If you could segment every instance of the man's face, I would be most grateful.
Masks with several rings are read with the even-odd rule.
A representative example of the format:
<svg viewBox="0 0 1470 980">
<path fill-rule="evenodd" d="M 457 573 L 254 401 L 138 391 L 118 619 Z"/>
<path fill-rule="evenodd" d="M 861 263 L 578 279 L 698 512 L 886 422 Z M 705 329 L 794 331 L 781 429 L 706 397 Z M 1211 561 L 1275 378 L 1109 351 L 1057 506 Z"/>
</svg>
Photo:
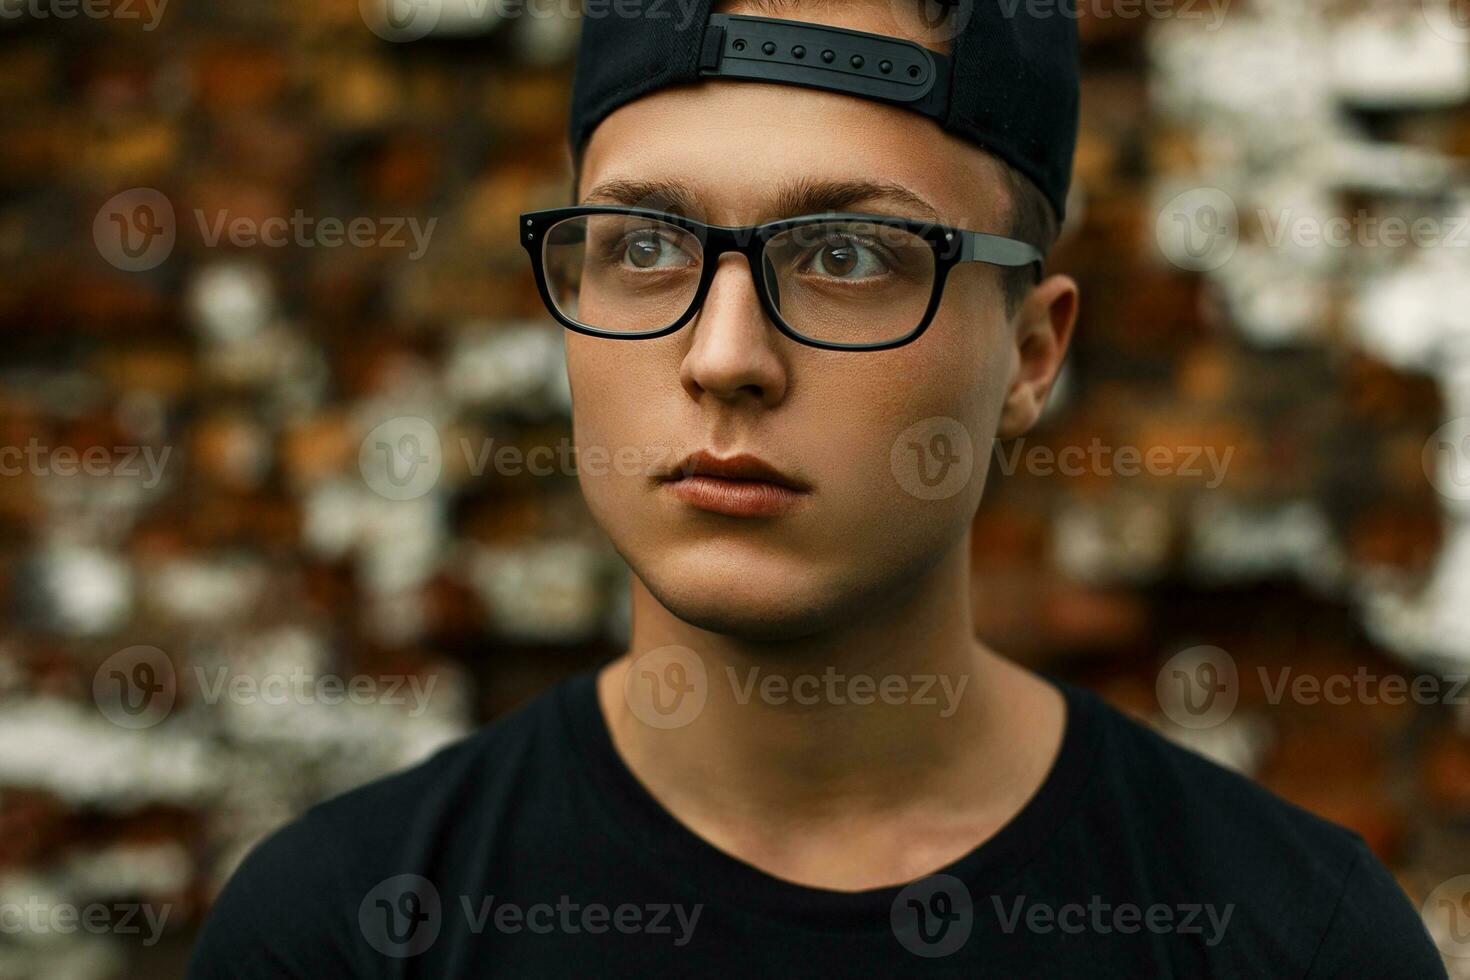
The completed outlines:
<svg viewBox="0 0 1470 980">
<path fill-rule="evenodd" d="M 802 345 L 780 334 L 763 314 L 745 257 L 727 252 L 699 314 L 675 334 L 651 340 L 618 340 L 566 334 L 575 439 L 585 458 L 589 447 L 644 454 L 647 466 L 581 467 L 581 487 L 595 517 L 650 592 L 677 617 L 703 629 L 755 639 L 792 639 L 854 620 L 911 586 L 960 542 L 981 498 L 992 442 L 1017 355 L 997 268 L 966 262 L 951 271 L 938 313 L 926 332 L 909 345 L 882 351 L 829 351 Z M 588 144 L 578 190 L 582 201 L 670 208 L 641 190 L 636 201 L 597 192 L 616 181 L 683 184 L 697 199 L 696 218 L 715 224 L 753 224 L 790 216 L 777 203 L 793 184 L 880 180 L 906 189 L 929 203 L 946 224 L 1005 234 L 1008 205 L 994 161 L 917 114 L 854 97 L 786 85 L 718 81 L 657 92 L 618 109 L 597 128 Z M 716 456 L 753 455 L 810 488 L 790 505 L 768 516 L 733 516 L 698 507 L 652 475 L 701 449 Z M 878 195 L 832 208 L 931 219 L 912 203 Z M 947 461 L 968 440 L 971 475 L 958 488 Z M 889 31 L 848 18 L 841 26 Z"/>
</svg>

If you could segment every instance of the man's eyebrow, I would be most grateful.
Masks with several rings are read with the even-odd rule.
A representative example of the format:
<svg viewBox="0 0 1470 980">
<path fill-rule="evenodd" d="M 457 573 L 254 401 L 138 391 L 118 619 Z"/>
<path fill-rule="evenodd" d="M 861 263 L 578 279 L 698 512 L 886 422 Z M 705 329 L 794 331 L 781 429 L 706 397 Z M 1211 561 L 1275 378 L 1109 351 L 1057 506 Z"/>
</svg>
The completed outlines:
<svg viewBox="0 0 1470 980">
<path fill-rule="evenodd" d="M 617 178 L 604 181 L 594 186 L 583 200 L 583 204 L 607 204 L 646 208 L 679 214 L 687 216 L 700 214 L 702 210 L 698 196 L 687 184 L 676 180 L 643 180 Z"/>
<path fill-rule="evenodd" d="M 805 178 L 784 184 L 773 197 L 772 213 L 749 219 L 752 223 L 821 212 L 850 210 L 861 204 L 887 206 L 896 215 L 938 223 L 942 221 L 936 208 L 922 197 L 900 184 L 888 180 L 858 179 L 821 180 Z M 678 180 L 639 180 L 615 178 L 600 183 L 590 190 L 583 204 L 601 203 L 642 207 L 686 215 L 700 215 L 703 211 L 698 194 L 687 184 Z"/>
<path fill-rule="evenodd" d="M 890 205 L 897 216 L 912 217 L 935 223 L 942 221 L 937 209 L 925 199 L 902 185 L 892 181 L 869 179 L 848 179 L 825 181 L 804 179 L 782 188 L 776 197 L 777 218 L 818 212 L 851 210 L 862 204 Z"/>
</svg>

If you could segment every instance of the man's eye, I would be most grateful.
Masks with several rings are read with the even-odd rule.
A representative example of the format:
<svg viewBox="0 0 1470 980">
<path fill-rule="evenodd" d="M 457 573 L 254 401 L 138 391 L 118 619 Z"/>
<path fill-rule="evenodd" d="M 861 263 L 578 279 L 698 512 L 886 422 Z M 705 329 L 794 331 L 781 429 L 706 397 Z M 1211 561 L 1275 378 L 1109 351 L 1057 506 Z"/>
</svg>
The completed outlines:
<svg viewBox="0 0 1470 980">
<path fill-rule="evenodd" d="M 622 258 L 631 267 L 641 269 L 668 268 L 689 264 L 689 256 L 678 244 L 653 231 L 645 231 L 626 235 Z"/>
<path fill-rule="evenodd" d="M 877 250 L 856 239 L 841 238 L 830 240 L 812 253 L 804 271 L 817 275 L 845 279 L 857 279 L 883 275 L 889 271 L 889 265 Z"/>
</svg>

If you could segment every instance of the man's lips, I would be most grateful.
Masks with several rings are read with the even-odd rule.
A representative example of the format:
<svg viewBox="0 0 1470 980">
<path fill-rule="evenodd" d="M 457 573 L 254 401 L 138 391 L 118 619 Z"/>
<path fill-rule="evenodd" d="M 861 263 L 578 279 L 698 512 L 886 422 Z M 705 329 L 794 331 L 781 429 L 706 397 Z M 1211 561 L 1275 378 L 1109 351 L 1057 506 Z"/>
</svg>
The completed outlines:
<svg viewBox="0 0 1470 980">
<path fill-rule="evenodd" d="M 720 457 L 706 451 L 699 451 L 687 457 L 662 479 L 661 486 L 682 501 L 696 508 L 728 516 L 745 517 L 774 516 L 787 512 L 800 504 L 811 490 L 809 485 L 784 473 L 758 457 L 748 454 Z"/>
<path fill-rule="evenodd" d="M 799 492 L 806 492 L 811 488 L 801 481 L 784 473 L 771 464 L 752 454 L 744 453 L 721 457 L 703 449 L 687 456 L 662 478 L 668 482 L 694 477 L 709 477 L 735 481 L 751 481 L 769 483 Z"/>
</svg>

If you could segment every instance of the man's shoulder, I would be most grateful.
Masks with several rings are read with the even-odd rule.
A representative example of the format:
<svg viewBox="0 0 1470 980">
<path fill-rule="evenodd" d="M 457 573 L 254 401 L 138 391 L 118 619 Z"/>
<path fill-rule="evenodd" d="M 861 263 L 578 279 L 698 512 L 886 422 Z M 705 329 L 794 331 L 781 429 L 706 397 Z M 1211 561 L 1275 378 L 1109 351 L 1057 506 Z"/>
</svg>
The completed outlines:
<svg viewBox="0 0 1470 980">
<path fill-rule="evenodd" d="M 378 856 L 411 835 L 440 836 L 448 823 L 472 824 L 481 835 L 491 831 L 513 806 L 529 800 L 528 783 L 549 778 L 553 769 L 566 766 L 567 739 L 562 713 L 563 696 L 571 684 L 588 682 L 585 674 L 558 684 L 472 733 L 439 748 L 423 760 L 317 803 L 294 822 L 321 829 L 343 845 Z"/>
<path fill-rule="evenodd" d="M 569 740 L 561 736 L 560 697 L 572 679 L 544 693 L 487 726 L 440 747 L 416 763 L 316 803 L 256 841 L 230 876 L 207 917 L 188 973 L 191 979 L 208 977 L 353 975 L 363 951 L 359 905 L 400 877 L 437 872 L 491 837 L 513 807 L 528 804 L 527 781 L 555 779 Z"/>
<path fill-rule="evenodd" d="M 1344 872 L 1364 843 L 1357 833 L 1285 799 L 1245 775 L 1171 739 L 1147 723 L 1112 706 L 1094 693 L 1082 692 L 1096 716 L 1096 731 L 1104 753 L 1098 760 L 1094 790 L 1131 805 L 1129 816 L 1147 826 L 1158 840 L 1206 835 L 1215 846 L 1250 843 L 1254 852 L 1268 851 L 1280 859 L 1311 863 L 1324 872 Z"/>
<path fill-rule="evenodd" d="M 1153 873 L 1173 882 L 1174 891 L 1192 900 L 1229 907 L 1236 919 L 1230 930 L 1237 939 L 1253 935 L 1257 949 L 1300 950 L 1302 977 L 1443 977 L 1445 972 L 1413 904 L 1360 834 L 1281 798 L 1252 779 L 1170 739 L 1089 692 L 1079 692 L 1093 712 L 1098 749 L 1090 792 L 1112 820 L 1126 825 L 1140 852 L 1152 854 Z"/>
<path fill-rule="evenodd" d="M 437 810 L 446 814 L 463 813 L 467 807 L 491 807 L 509 799 L 516 784 L 547 755 L 564 753 L 569 741 L 564 735 L 561 703 L 565 688 L 586 678 L 580 677 L 556 685 L 473 732 L 444 745 L 417 762 L 316 803 L 301 817 L 339 828 L 344 835 L 371 833 L 374 826 L 401 838 L 405 820 Z"/>
</svg>

